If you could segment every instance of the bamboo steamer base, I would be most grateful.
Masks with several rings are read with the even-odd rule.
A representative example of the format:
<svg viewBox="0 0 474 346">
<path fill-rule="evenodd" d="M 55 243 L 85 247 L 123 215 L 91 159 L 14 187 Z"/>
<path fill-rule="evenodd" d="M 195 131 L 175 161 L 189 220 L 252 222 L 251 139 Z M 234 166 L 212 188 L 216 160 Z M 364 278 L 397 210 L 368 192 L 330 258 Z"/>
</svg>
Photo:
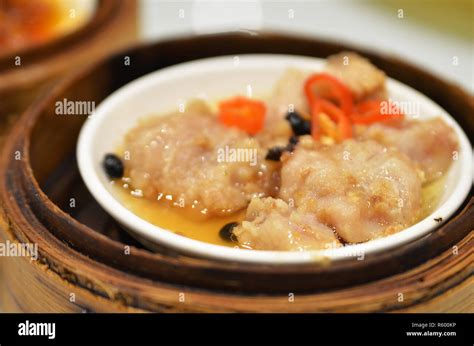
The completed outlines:
<svg viewBox="0 0 474 346">
<path fill-rule="evenodd" d="M 6 139 L 0 158 L 0 237 L 5 241 L 38 244 L 40 255 L 38 262 L 24 257 L 5 257 L 1 259 L 2 272 L 0 310 L 20 312 L 259 312 L 473 312 L 473 257 L 474 201 L 472 193 L 453 217 L 428 236 L 384 253 L 368 256 L 362 261 L 350 259 L 326 265 L 322 264 L 273 266 L 221 262 L 188 256 L 164 248 L 153 254 L 134 240 L 101 209 L 88 193 L 79 176 L 73 156 L 78 132 L 85 118 L 67 118 L 54 116 L 54 103 L 67 95 L 69 99 L 100 101 L 118 87 L 146 73 L 175 63 L 209 56 L 251 53 L 288 53 L 323 57 L 342 50 L 351 48 L 316 40 L 275 35 L 246 36 L 242 34 L 203 37 L 170 41 L 139 47 L 125 53 L 136 65 L 123 67 L 123 54 L 108 59 L 69 78 L 24 113 Z M 472 131 L 472 98 L 459 89 L 403 62 L 361 51 L 390 75 L 416 88 L 432 98 L 454 116 L 467 132 Z M 69 196 L 75 196 L 77 207 L 68 209 Z M 19 150 L 23 155 L 21 160 L 15 160 L 11 154 Z M 124 255 L 124 247 L 129 247 L 130 255 Z"/>
<path fill-rule="evenodd" d="M 2 55 L 0 59 L 0 149 L 2 148 L 5 136 L 15 123 L 20 113 L 26 109 L 29 104 L 63 75 L 69 71 L 76 70 L 85 64 L 89 64 L 114 51 L 122 48 L 136 41 L 137 29 L 137 4 L 135 0 L 127 0 L 120 2 L 113 0 L 99 0 L 96 12 L 90 22 L 75 32 L 38 48 L 16 52 L 10 56 Z M 3 269 L 8 261 L 0 257 L 0 287 L 5 284 Z M 21 67 L 13 65 L 17 56 L 23 60 Z M 0 230 L 5 229 L 4 221 L 0 216 Z M 0 312 L 1 310 L 2 296 L 6 297 L 3 290 L 0 294 Z M 0 231 L 0 241 L 4 242 L 4 240 Z"/>
<path fill-rule="evenodd" d="M 23 257 L 10 257 L 3 263 L 4 267 L 2 294 L 2 310 L 12 312 L 143 312 L 148 311 L 171 312 L 378 312 L 385 311 L 408 312 L 474 312 L 474 306 L 472 268 L 472 253 L 473 239 L 472 234 L 458 244 L 459 254 L 454 256 L 452 251 L 448 251 L 420 266 L 402 274 L 367 284 L 319 294 L 294 294 L 294 301 L 290 303 L 288 295 L 266 296 L 248 296 L 240 294 L 209 292 L 183 287 L 171 286 L 165 283 L 138 281 L 131 277 L 121 277 L 119 272 L 115 278 L 112 273 L 105 273 L 98 271 L 97 264 L 88 264 L 89 270 L 80 273 L 96 284 L 101 286 L 100 294 L 92 285 L 85 287 L 75 275 L 71 275 L 72 269 L 63 268 L 54 270 L 44 263 L 31 261 Z M 103 296 L 103 289 L 108 290 L 108 296 Z"/>
</svg>

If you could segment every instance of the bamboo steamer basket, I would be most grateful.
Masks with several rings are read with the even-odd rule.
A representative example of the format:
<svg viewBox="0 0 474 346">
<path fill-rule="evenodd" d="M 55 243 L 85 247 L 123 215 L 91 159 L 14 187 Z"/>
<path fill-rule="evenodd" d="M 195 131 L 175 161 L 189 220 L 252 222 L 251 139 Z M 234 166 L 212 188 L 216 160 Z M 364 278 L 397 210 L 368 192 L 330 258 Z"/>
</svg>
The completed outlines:
<svg viewBox="0 0 474 346">
<path fill-rule="evenodd" d="M 177 39 L 139 46 L 103 60 L 67 78 L 27 110 L 7 137 L 0 158 L 0 193 L 2 237 L 6 241 L 38 244 L 40 256 L 36 262 L 24 257 L 7 257 L 3 259 L 3 285 L 1 303 L 5 311 L 116 312 L 157 311 L 162 312 L 367 312 L 398 311 L 415 312 L 474 312 L 472 271 L 474 211 L 472 192 L 455 215 L 429 236 L 381 254 L 366 256 L 364 260 L 349 259 L 335 263 L 279 266 L 223 262 L 189 256 L 163 248 L 154 253 L 142 247 L 100 208 L 87 191 L 79 175 L 74 155 L 78 132 L 86 117 L 80 116 L 65 117 L 53 114 L 55 102 L 62 99 L 98 102 L 122 85 L 146 73 L 181 62 L 220 55 L 235 55 L 249 53 L 279 53 L 323 57 L 345 50 L 354 50 L 367 57 L 390 76 L 421 91 L 451 113 L 467 133 L 473 133 L 474 125 L 472 115 L 474 108 L 472 97 L 459 88 L 401 60 L 318 39 L 267 33 L 252 35 L 241 33 L 201 36 Z M 123 62 L 124 55 L 130 57 L 131 64 L 127 67 Z M 75 198 L 75 207 L 70 206 L 70 197 Z M 15 152 L 21 153 L 21 160 L 15 159 Z"/>
<path fill-rule="evenodd" d="M 10 51 L 0 54 L 0 148 L 2 148 L 5 136 L 18 117 L 37 96 L 46 90 L 65 74 L 69 71 L 74 71 L 86 64 L 94 62 L 112 51 L 118 50 L 136 41 L 137 33 L 137 2 L 133 0 L 97 0 L 95 9 L 91 17 L 85 24 L 69 33 L 39 46 L 29 47 L 16 51 Z M 2 281 L 2 273 L 3 261 L 0 259 L 0 284 Z M 21 59 L 21 65 L 15 65 L 17 57 Z M 0 229 L 2 226 L 2 220 L 0 220 Z"/>
<path fill-rule="evenodd" d="M 20 113 L 43 91 L 47 89 L 57 80 L 69 71 L 77 70 L 87 64 L 97 60 L 112 52 L 123 48 L 136 40 L 137 34 L 137 4 L 135 0 L 97 0 L 95 9 L 91 17 L 85 24 L 66 34 L 38 46 L 28 47 L 15 51 L 10 51 L 0 54 L 0 136 L 2 131 L 6 131 Z M 16 66 L 17 58 L 21 61 L 21 65 Z"/>
</svg>

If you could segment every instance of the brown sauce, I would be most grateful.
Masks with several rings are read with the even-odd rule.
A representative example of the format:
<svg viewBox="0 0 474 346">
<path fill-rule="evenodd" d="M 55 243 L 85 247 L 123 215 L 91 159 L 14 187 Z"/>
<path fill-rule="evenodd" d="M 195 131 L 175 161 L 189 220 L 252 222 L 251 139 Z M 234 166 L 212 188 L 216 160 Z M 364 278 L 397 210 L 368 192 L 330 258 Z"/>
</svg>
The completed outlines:
<svg viewBox="0 0 474 346">
<path fill-rule="evenodd" d="M 120 200 L 125 207 L 141 218 L 155 225 L 173 232 L 177 234 L 208 243 L 230 247 L 234 247 L 238 246 L 236 243 L 224 240 L 219 236 L 219 232 L 224 225 L 231 222 L 239 222 L 243 220 L 245 216 L 245 210 L 240 211 L 232 214 L 216 217 L 208 217 L 200 216 L 198 212 L 172 205 L 163 201 L 155 201 L 132 195 L 130 190 L 117 186 L 117 194 Z"/>
<path fill-rule="evenodd" d="M 155 225 L 181 235 L 197 240 L 217 245 L 232 247 L 239 246 L 235 243 L 226 241 L 219 236 L 220 229 L 229 222 L 239 222 L 245 219 L 245 209 L 236 213 L 219 217 L 200 217 L 197 212 L 181 208 L 162 201 L 154 201 L 132 195 L 131 191 L 120 186 L 117 186 L 116 191 L 119 199 L 125 207 L 141 218 Z M 426 217 L 437 207 L 444 190 L 445 177 L 440 178 L 423 186 L 422 193 L 422 207 L 420 220 Z M 341 242 L 346 245 L 350 245 L 344 242 Z"/>
</svg>

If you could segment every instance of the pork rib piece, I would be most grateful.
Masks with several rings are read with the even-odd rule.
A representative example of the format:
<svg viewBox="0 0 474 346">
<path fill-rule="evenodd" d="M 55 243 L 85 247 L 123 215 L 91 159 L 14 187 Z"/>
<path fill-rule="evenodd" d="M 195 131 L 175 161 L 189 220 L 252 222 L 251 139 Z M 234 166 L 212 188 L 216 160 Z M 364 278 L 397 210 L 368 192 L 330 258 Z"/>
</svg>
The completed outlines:
<svg viewBox="0 0 474 346">
<path fill-rule="evenodd" d="M 288 139 L 292 134 L 292 130 L 288 122 L 285 118 L 289 111 L 296 111 L 302 113 L 309 113 L 309 108 L 303 91 L 306 78 L 310 75 L 309 71 L 302 71 L 294 68 L 290 68 L 284 72 L 274 87 L 270 96 L 266 101 L 267 109 L 264 129 L 255 138 L 264 146 L 268 148 L 278 146 L 284 146 L 288 143 Z"/>
<path fill-rule="evenodd" d="M 389 147 L 394 147 L 409 157 L 414 161 L 419 164 L 425 175 L 425 180 L 428 182 L 432 181 L 444 174 L 449 168 L 458 149 L 458 142 L 454 130 L 450 127 L 440 118 L 436 118 L 425 121 L 407 120 L 399 123 L 389 124 L 378 123 L 370 126 L 360 132 L 359 137 L 365 139 L 371 139 Z"/>
<path fill-rule="evenodd" d="M 167 198 L 182 206 L 187 206 L 209 215 L 218 215 L 233 212 L 246 207 L 253 196 L 264 196 L 274 194 L 279 176 L 272 163 L 264 160 L 266 153 L 256 141 L 240 130 L 221 125 L 203 104 L 197 103 L 189 106 L 184 114 L 172 114 L 165 116 L 155 117 L 145 121 L 126 135 L 123 151 L 128 151 L 130 159 L 125 161 L 126 174 L 130 179 L 132 188 L 138 190 L 145 198 L 154 199 Z"/>
<path fill-rule="evenodd" d="M 352 139 L 339 144 L 331 146 L 323 146 L 313 142 L 305 146 L 308 141 L 302 141 L 296 150 L 291 154 L 286 154 L 282 168 L 280 196 L 284 201 L 292 201 L 300 212 L 313 214 L 319 222 L 333 229 L 346 242 L 355 243 L 367 241 L 399 231 L 415 223 L 420 217 L 422 198 L 420 172 L 410 159 L 396 150 L 388 149 L 373 141 L 356 142 Z"/>
<path fill-rule="evenodd" d="M 267 198 L 254 198 L 249 205 L 246 216 L 246 220 L 240 225 L 234 228 L 233 232 L 236 236 L 241 246 L 252 249 L 280 251 L 302 251 L 324 249 L 328 249 L 341 246 L 341 245 L 332 229 L 321 223 L 310 213 L 303 213 L 290 207 L 285 201 L 269 197 Z"/>
<path fill-rule="evenodd" d="M 357 101 L 368 98 L 385 98 L 385 73 L 370 63 L 370 61 L 352 52 L 342 52 L 338 54 L 327 57 L 326 71 L 339 79 L 350 89 Z"/>
</svg>

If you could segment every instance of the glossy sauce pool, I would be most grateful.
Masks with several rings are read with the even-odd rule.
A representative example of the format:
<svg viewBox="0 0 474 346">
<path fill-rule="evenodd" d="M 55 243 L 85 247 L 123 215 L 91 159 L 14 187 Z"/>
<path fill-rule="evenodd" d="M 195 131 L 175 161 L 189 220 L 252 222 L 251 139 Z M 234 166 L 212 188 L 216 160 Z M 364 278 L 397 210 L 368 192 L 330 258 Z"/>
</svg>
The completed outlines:
<svg viewBox="0 0 474 346">
<path fill-rule="evenodd" d="M 227 241 L 220 237 L 219 232 L 224 225 L 231 222 L 239 222 L 245 219 L 245 210 L 224 216 L 218 217 L 208 217 L 200 216 L 197 212 L 182 208 L 160 201 L 155 201 L 132 195 L 130 190 L 117 185 L 116 189 L 119 199 L 125 207 L 141 218 L 155 225 L 173 232 L 177 234 L 201 241 L 213 244 L 230 247 L 239 247 L 237 243 Z"/>
</svg>

